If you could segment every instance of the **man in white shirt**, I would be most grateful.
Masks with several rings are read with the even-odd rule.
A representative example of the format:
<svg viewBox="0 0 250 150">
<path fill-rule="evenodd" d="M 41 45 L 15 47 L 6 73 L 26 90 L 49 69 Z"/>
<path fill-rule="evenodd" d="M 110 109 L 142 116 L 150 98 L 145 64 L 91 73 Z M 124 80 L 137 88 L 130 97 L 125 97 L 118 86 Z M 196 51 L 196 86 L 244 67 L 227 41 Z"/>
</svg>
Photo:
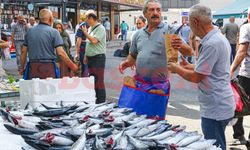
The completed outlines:
<svg viewBox="0 0 250 150">
<path fill-rule="evenodd" d="M 111 34 L 110 29 L 111 31 L 111 25 L 109 20 L 108 19 L 107 17 L 106 20 L 104 24 L 104 25 L 106 32 L 106 40 L 109 41 L 111 40 Z"/>
</svg>

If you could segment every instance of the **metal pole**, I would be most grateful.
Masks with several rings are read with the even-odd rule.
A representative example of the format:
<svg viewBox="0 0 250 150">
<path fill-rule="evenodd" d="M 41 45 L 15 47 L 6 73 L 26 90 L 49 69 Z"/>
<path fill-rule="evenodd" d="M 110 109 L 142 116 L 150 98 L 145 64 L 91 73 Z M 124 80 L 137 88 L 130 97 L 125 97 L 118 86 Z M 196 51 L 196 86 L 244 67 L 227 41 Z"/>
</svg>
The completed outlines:
<svg viewBox="0 0 250 150">
<path fill-rule="evenodd" d="M 62 22 L 66 22 L 67 21 L 66 14 L 66 4 L 68 0 L 62 0 Z"/>
</svg>

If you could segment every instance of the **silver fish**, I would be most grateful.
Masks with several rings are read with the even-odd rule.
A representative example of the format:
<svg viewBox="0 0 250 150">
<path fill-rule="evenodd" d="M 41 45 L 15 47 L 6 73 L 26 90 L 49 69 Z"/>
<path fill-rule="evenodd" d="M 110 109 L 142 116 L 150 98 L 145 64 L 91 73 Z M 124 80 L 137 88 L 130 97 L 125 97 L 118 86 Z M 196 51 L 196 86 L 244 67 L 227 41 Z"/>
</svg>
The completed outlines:
<svg viewBox="0 0 250 150">
<path fill-rule="evenodd" d="M 115 145 L 114 150 L 126 150 L 126 149 L 128 146 L 128 140 L 126 135 L 122 135 L 124 136 L 121 136 L 119 140 L 117 142 L 116 147 Z"/>
<path fill-rule="evenodd" d="M 141 150 L 146 150 L 150 147 L 149 146 L 145 144 L 141 141 L 134 138 L 130 136 L 127 136 L 129 140 L 129 142 L 136 148 L 134 149 Z"/>
<path fill-rule="evenodd" d="M 69 146 L 73 144 L 74 142 L 70 139 L 63 137 L 59 136 L 49 133 L 45 135 L 46 136 L 39 139 L 42 140 L 43 140 L 48 142 L 49 144 L 59 146 Z"/>
<path fill-rule="evenodd" d="M 77 141 L 72 145 L 71 150 L 87 150 L 86 146 L 85 145 L 86 139 L 86 135 L 84 131 L 83 133 Z"/>
<path fill-rule="evenodd" d="M 190 136 L 185 138 L 176 144 L 177 145 L 180 147 L 183 147 L 188 145 L 201 139 L 202 137 L 202 135 L 193 135 L 195 136 Z"/>
<path fill-rule="evenodd" d="M 168 144 L 169 145 L 174 144 L 175 145 L 189 135 L 185 132 L 179 132 L 181 133 L 177 133 L 175 136 L 167 138 L 168 139 L 164 139 L 160 141 L 157 142 L 160 144 L 164 144 L 162 145 Z"/>
<path fill-rule="evenodd" d="M 133 128 L 135 129 L 130 129 L 125 131 L 125 134 L 129 136 L 135 136 L 141 128 Z"/>
<path fill-rule="evenodd" d="M 185 147 L 192 149 L 199 150 L 204 150 L 208 149 L 213 146 L 213 144 L 217 141 L 215 140 L 199 140 L 201 141 L 197 141 L 192 143 Z"/>
<path fill-rule="evenodd" d="M 147 126 L 143 128 L 141 128 L 135 136 L 136 137 L 141 137 L 151 133 L 155 130 L 161 125 L 159 124 L 152 124 L 154 125 Z"/>
<path fill-rule="evenodd" d="M 171 136 L 175 134 L 177 132 L 170 130 L 168 131 L 166 131 L 160 134 L 149 137 L 143 137 L 140 139 L 145 140 L 158 140 L 159 141 Z"/>
<path fill-rule="evenodd" d="M 146 120 L 142 120 L 142 121 L 132 125 L 127 128 L 129 129 L 134 128 L 138 127 L 136 128 L 141 128 L 149 125 L 155 122 L 155 120 L 149 119 L 144 119 Z"/>
</svg>

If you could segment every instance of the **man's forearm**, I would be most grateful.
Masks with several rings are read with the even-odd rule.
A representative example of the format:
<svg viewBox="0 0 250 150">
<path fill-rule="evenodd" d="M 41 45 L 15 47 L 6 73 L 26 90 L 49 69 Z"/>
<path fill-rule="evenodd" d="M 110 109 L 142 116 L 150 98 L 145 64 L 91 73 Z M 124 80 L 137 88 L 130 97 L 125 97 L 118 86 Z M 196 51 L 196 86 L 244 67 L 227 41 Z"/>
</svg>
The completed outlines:
<svg viewBox="0 0 250 150">
<path fill-rule="evenodd" d="M 87 39 L 93 44 L 97 44 L 98 42 L 98 40 L 92 36 L 87 33 L 83 33 L 85 34 Z"/>
<path fill-rule="evenodd" d="M 76 70 L 75 65 L 70 59 L 64 50 L 61 50 L 57 53 L 58 55 L 62 60 L 64 63 L 65 61 L 65 63 L 70 69 L 75 70 L 75 68 Z"/>
<path fill-rule="evenodd" d="M 179 48 L 180 53 L 186 56 L 192 56 L 194 52 L 193 51 L 193 50 L 189 45 L 185 44 L 184 43 L 180 49 Z"/>
<path fill-rule="evenodd" d="M 200 82 L 200 79 L 197 75 L 194 70 L 189 70 L 182 67 L 178 65 L 174 65 L 174 70 L 172 71 L 176 73 L 186 80 L 190 81 L 191 82 L 196 83 Z"/>
<path fill-rule="evenodd" d="M 26 62 L 27 52 L 27 47 L 25 46 L 24 45 L 21 51 L 20 62 L 20 69 L 24 70 Z"/>
<path fill-rule="evenodd" d="M 245 54 L 241 52 L 239 53 L 237 53 L 234 61 L 233 62 L 232 66 L 231 67 L 231 72 L 234 72 L 241 63 L 245 57 L 246 54 Z"/>
<path fill-rule="evenodd" d="M 231 66 L 231 70 L 230 68 L 231 72 L 234 72 L 241 63 L 245 57 L 247 53 L 247 50 L 249 45 L 248 43 L 246 44 L 240 45 L 239 49 L 236 54 L 236 56 L 234 60 L 232 65 Z"/>
<path fill-rule="evenodd" d="M 81 38 L 77 38 L 76 47 L 76 55 L 79 56 L 80 48 L 81 41 L 82 39 Z"/>
<path fill-rule="evenodd" d="M 190 64 L 184 67 L 184 68 L 188 70 L 194 71 L 195 67 L 195 65 L 194 64 Z"/>
<path fill-rule="evenodd" d="M 14 45 L 14 32 L 12 32 L 11 41 L 12 39 L 12 45 Z"/>
<path fill-rule="evenodd" d="M 135 56 L 131 53 L 130 53 L 127 58 L 128 63 L 129 61 L 130 66 L 131 66 L 135 65 L 136 61 L 136 56 Z"/>
</svg>

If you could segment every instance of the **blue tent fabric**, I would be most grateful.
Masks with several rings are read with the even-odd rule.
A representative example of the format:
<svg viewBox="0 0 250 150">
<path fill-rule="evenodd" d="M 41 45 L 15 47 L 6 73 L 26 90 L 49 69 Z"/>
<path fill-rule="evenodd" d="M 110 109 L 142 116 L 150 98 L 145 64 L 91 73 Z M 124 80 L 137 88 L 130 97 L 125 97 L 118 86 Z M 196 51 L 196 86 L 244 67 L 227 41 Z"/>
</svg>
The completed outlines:
<svg viewBox="0 0 250 150">
<path fill-rule="evenodd" d="M 246 17 L 248 9 L 250 6 L 250 0 L 235 0 L 235 1 L 229 4 L 222 9 L 217 11 L 213 14 L 213 18 L 215 19 L 222 18 L 229 18 L 230 16 L 234 16 L 236 18 L 241 18 L 242 16 Z"/>
</svg>

